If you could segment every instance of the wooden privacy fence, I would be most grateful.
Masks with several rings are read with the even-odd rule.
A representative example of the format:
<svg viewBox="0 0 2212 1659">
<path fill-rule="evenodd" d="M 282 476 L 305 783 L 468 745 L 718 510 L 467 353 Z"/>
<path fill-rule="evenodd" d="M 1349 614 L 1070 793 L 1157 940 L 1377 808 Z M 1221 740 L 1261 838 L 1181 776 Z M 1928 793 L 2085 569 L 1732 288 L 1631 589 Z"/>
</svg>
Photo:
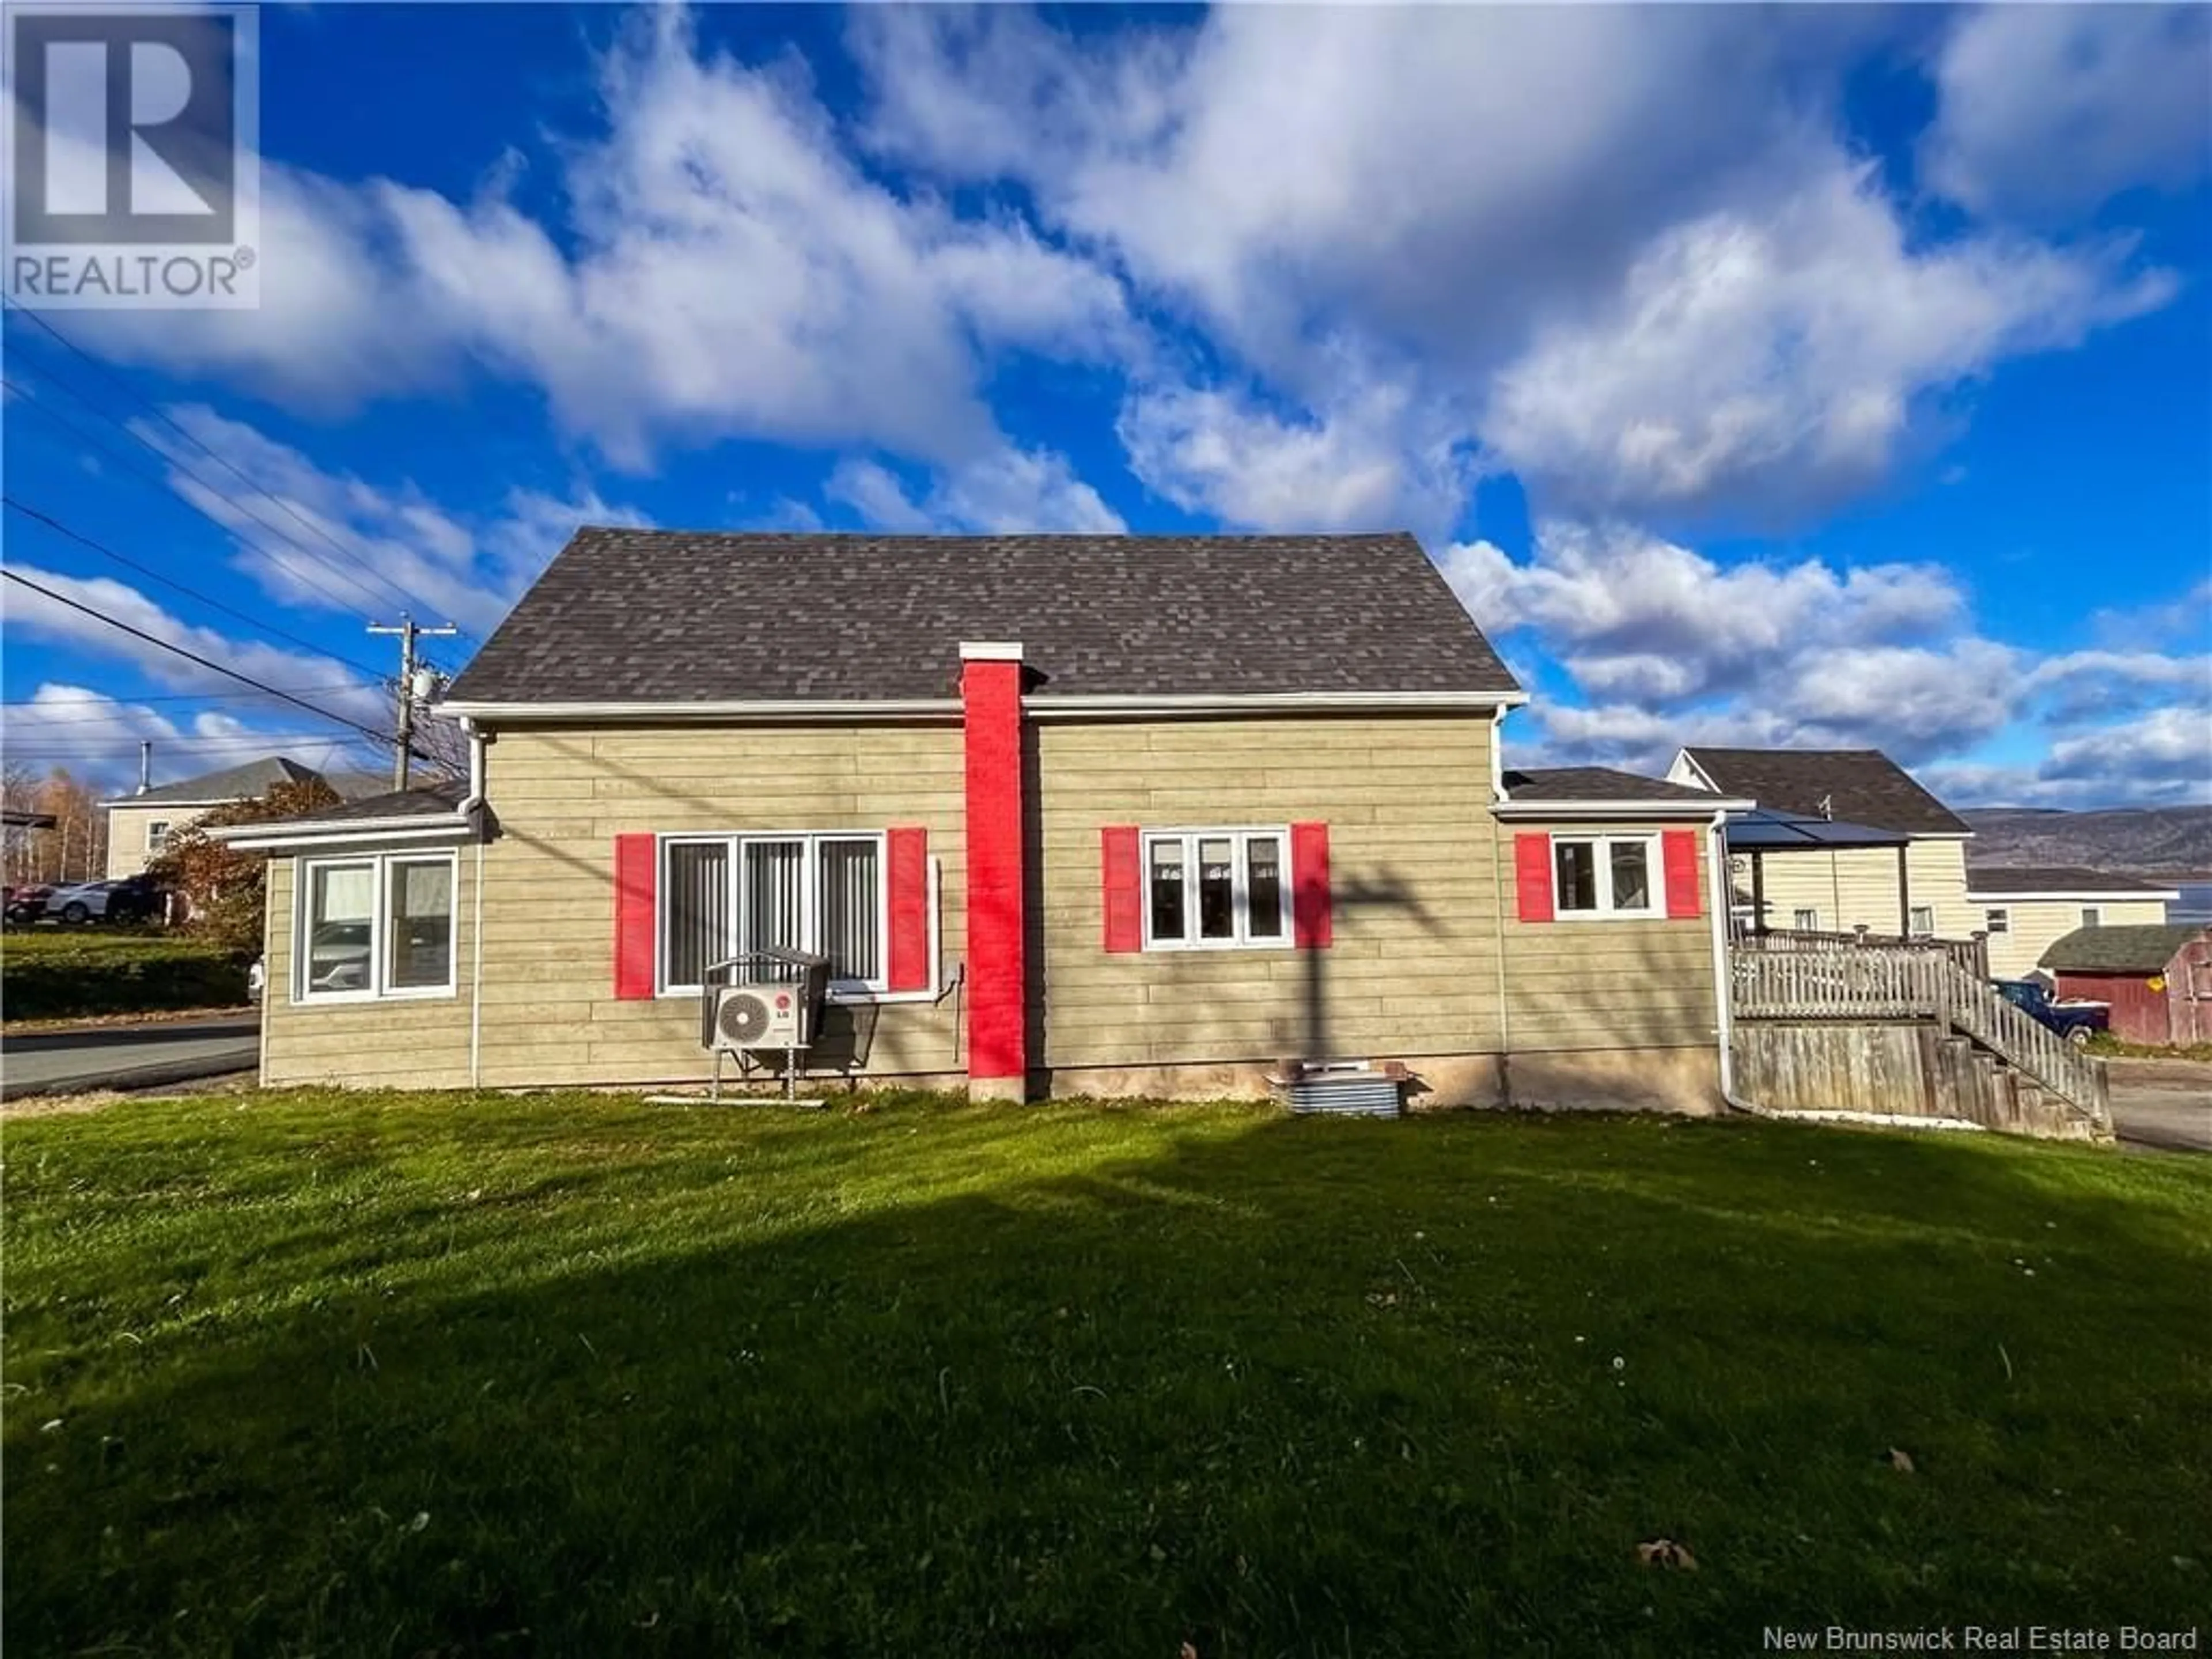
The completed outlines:
<svg viewBox="0 0 2212 1659">
<path fill-rule="evenodd" d="M 2101 1063 L 2076 1048 L 1960 967 L 1948 952 L 1914 947 L 1746 948 L 1741 944 L 1731 951 L 1732 1012 L 1739 1020 L 1928 1020 L 1975 1042 L 2048 1091 L 2093 1116 L 2102 1113 L 2105 1093 Z"/>
</svg>

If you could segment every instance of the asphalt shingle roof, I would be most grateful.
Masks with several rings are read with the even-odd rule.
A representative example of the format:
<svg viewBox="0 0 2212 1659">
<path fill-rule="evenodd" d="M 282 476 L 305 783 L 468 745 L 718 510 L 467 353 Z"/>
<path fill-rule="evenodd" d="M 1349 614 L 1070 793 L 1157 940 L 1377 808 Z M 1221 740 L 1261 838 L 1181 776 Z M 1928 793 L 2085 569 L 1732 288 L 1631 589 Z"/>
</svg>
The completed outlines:
<svg viewBox="0 0 2212 1659">
<path fill-rule="evenodd" d="M 1036 696 L 1513 691 L 1517 684 L 1412 535 L 1115 537 L 1060 535 L 968 537 L 680 532 L 586 527 L 578 532 L 453 684 L 452 700 L 483 702 L 932 699 L 957 696 L 961 641 L 1021 641 Z"/>
<path fill-rule="evenodd" d="M 272 825 L 320 824 L 411 817 L 435 817 L 453 815 L 465 797 L 467 786 L 462 780 L 441 778 L 403 790 L 355 798 L 331 806 L 252 825 L 256 833 Z"/>
<path fill-rule="evenodd" d="M 1913 834 L 1970 834 L 1971 827 L 1884 754 L 1875 750 L 1770 750 L 1689 747 L 1686 751 L 1702 773 L 1725 795 L 1753 799 L 1759 805 L 1811 816 L 1825 814 L 1833 819 Z"/>
<path fill-rule="evenodd" d="M 2055 971 L 2082 973 L 2157 974 L 2163 971 L 2183 945 L 2205 932 L 2197 924 L 2081 927 L 2058 939 L 2043 953 L 2039 965 Z"/>
<path fill-rule="evenodd" d="M 320 775 L 313 769 L 280 755 L 264 757 L 138 793 L 112 798 L 110 804 L 125 805 L 219 803 L 258 799 L 277 784 L 301 782 L 319 778 Z"/>
<path fill-rule="evenodd" d="M 1712 802 L 1723 799 L 1709 792 L 1607 768 L 1577 767 L 1553 769 L 1507 769 L 1502 777 L 1509 799 L 1547 801 L 1604 802 L 1611 800 Z"/>
<path fill-rule="evenodd" d="M 1975 866 L 1969 867 L 1966 884 L 1970 895 L 2028 895 L 2047 893 L 2159 894 L 2174 890 L 2171 884 L 2078 866 Z"/>
</svg>

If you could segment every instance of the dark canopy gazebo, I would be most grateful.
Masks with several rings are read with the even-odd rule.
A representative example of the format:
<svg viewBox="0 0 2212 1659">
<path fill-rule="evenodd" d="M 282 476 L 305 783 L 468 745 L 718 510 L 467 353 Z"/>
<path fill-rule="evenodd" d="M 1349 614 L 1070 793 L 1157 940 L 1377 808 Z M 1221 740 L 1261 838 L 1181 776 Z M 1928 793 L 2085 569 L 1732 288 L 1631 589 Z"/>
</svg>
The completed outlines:
<svg viewBox="0 0 2212 1659">
<path fill-rule="evenodd" d="M 1911 901 L 1906 853 L 1911 836 L 1903 832 L 1780 810 L 1760 808 L 1728 814 L 1724 828 L 1725 846 L 1729 855 L 1744 854 L 1751 860 L 1753 932 L 1766 933 L 1763 860 L 1769 855 L 1894 847 L 1898 861 L 1900 938 L 1910 936 Z"/>
</svg>

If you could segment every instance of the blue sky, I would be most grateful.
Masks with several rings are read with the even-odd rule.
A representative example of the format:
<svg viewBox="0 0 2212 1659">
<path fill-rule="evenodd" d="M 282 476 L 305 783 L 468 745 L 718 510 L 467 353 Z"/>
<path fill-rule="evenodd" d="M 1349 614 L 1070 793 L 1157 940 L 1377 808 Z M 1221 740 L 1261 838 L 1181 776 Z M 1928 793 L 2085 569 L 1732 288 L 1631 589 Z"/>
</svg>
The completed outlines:
<svg viewBox="0 0 2212 1659">
<path fill-rule="evenodd" d="M 262 16 L 263 305 L 258 313 L 63 313 L 5 323 L 7 493 L 109 553 L 10 511 L 7 562 L 56 592 L 375 726 L 392 647 L 362 632 L 403 606 L 483 635 L 578 521 L 884 530 L 1413 528 L 1538 696 L 1508 727 L 1516 758 L 1659 766 L 1681 741 L 1881 745 L 1955 801 L 2087 805 L 2212 799 L 2212 13 L 2200 8 L 1065 10 L 359 7 L 268 9 Z M 339 731 L 9 583 L 3 633 L 9 757 L 127 777 L 147 736 L 167 778 L 275 749 L 322 760 Z"/>
</svg>

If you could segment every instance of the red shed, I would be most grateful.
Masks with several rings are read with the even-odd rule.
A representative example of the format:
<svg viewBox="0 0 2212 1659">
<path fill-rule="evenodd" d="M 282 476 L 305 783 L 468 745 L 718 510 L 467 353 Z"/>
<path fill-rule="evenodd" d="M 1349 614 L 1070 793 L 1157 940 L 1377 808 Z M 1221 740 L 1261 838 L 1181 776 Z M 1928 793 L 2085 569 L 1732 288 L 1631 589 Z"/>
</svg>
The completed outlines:
<svg viewBox="0 0 2212 1659">
<path fill-rule="evenodd" d="M 2086 927 L 2063 936 L 2045 952 L 2040 964 L 2055 976 L 2057 999 L 2094 1000 L 2110 1005 L 2112 1034 L 2129 1041 L 2162 1046 L 2212 1042 L 2212 930 L 2192 925 Z"/>
</svg>

